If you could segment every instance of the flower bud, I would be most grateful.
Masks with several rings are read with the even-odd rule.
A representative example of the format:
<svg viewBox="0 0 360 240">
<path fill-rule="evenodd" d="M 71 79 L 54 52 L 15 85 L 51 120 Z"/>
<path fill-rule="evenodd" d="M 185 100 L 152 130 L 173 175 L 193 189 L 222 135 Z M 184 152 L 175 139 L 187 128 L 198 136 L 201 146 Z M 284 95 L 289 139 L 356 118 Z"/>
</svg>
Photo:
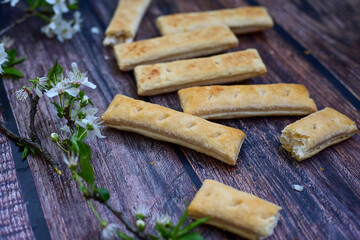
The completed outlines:
<svg viewBox="0 0 360 240">
<path fill-rule="evenodd" d="M 51 136 L 51 141 L 56 142 L 59 140 L 59 137 L 57 133 L 52 133 Z"/>
<path fill-rule="evenodd" d="M 140 219 L 136 221 L 136 225 L 138 229 L 142 232 L 144 231 L 146 227 L 146 223 L 142 220 L 141 221 Z"/>
</svg>

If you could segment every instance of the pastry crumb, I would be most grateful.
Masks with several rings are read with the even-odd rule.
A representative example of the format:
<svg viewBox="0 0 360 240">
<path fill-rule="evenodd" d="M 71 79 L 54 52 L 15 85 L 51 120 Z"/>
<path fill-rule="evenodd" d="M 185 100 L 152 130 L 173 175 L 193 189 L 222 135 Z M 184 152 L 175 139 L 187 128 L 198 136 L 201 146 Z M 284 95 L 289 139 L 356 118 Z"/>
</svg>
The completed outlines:
<svg viewBox="0 0 360 240">
<path fill-rule="evenodd" d="M 104 59 L 107 60 L 110 58 L 106 55 L 104 55 Z"/>
<path fill-rule="evenodd" d="M 91 33 L 95 34 L 99 34 L 100 32 L 100 30 L 96 27 L 92 27 L 91 29 Z"/>
<path fill-rule="evenodd" d="M 320 171 L 324 171 L 324 168 L 320 167 Z"/>
<path fill-rule="evenodd" d="M 309 55 L 310 53 L 310 51 L 309 50 L 305 50 L 303 53 L 306 55 Z"/>
<path fill-rule="evenodd" d="M 149 164 L 153 165 L 157 162 L 154 161 Z"/>
<path fill-rule="evenodd" d="M 300 192 L 304 190 L 304 187 L 301 185 L 295 184 L 290 186 L 295 190 Z"/>
</svg>

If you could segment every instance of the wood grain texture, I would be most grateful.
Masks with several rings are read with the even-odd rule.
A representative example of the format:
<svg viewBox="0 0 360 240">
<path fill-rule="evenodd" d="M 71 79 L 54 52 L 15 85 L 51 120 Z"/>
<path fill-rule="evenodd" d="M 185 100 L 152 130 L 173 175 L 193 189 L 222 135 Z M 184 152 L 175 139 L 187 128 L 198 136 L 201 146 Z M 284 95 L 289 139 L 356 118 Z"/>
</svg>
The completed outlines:
<svg viewBox="0 0 360 240">
<path fill-rule="evenodd" d="M 255 0 L 256 3 L 266 6 L 274 17 L 276 22 L 286 30 L 295 39 L 322 63 L 331 72 L 360 100 L 360 85 L 358 81 L 360 77 L 360 70 L 359 66 L 360 58 L 358 48 L 360 40 L 360 35 L 358 34 L 360 30 L 360 2 L 356 0 L 337 1 L 333 0 L 329 1 L 316 1 L 306 0 L 284 1 L 279 0 L 273 1 L 259 0 Z"/>
<path fill-rule="evenodd" d="M 0 238 L 5 240 L 26 239 L 33 239 L 34 237 L 27 212 L 27 208 L 23 198 L 16 174 L 15 166 L 11 151 L 10 141 L 4 136 L 0 134 Z M 3 121 L 3 118 L 0 111 L 0 121 Z"/>
<path fill-rule="evenodd" d="M 104 130 L 107 139 L 90 141 L 93 151 L 98 185 L 109 188 L 111 195 L 110 202 L 130 216 L 132 210 L 141 203 L 148 205 L 152 212 L 152 217 L 167 211 L 176 220 L 193 197 L 202 180 L 207 178 L 214 179 L 282 206 L 280 223 L 271 239 L 356 239 L 360 234 L 360 172 L 360 134 L 320 153 L 311 159 L 298 163 L 281 149 L 279 141 L 281 130 L 288 124 L 300 118 L 292 117 L 272 117 L 215 121 L 225 125 L 241 129 L 248 135 L 239 156 L 239 162 L 235 167 L 231 167 L 203 154 L 167 143 L 157 141 L 135 134 L 109 129 Z M 81 2 L 81 11 L 85 20 L 82 32 L 76 35 L 73 40 L 60 44 L 54 39 L 48 39 L 38 32 L 42 22 L 34 19 L 12 31 L 11 36 L 15 38 L 17 47 L 21 55 L 27 55 L 29 60 L 18 67 L 27 75 L 20 81 L 5 80 L 5 87 L 21 134 L 27 134 L 27 114 L 23 111 L 30 106 L 15 100 L 13 93 L 26 83 L 25 78 L 40 76 L 51 67 L 57 57 L 66 70 L 73 60 L 78 62 L 79 68 L 89 70 L 89 79 L 99 87 L 88 92 L 102 114 L 114 96 L 119 93 L 175 109 L 181 110 L 176 93 L 143 98 L 137 96 L 133 73 L 123 73 L 119 71 L 111 49 L 102 47 L 103 33 L 110 19 L 118 1 L 92 1 Z M 320 70 L 307 61 L 307 57 L 274 29 L 261 33 L 239 36 L 239 47 L 233 51 L 249 48 L 257 48 L 269 72 L 265 77 L 248 80 L 242 84 L 277 83 L 281 82 L 305 84 L 320 109 L 327 106 L 335 108 L 350 117 L 359 125 L 360 117 L 356 109 L 328 80 Z M 56 176 L 43 162 L 29 157 L 30 164 L 52 239 L 95 239 L 99 237 L 99 226 L 67 174 L 63 177 Z M 240 0 L 208 0 L 190 1 L 154 0 L 141 23 L 136 40 L 159 36 L 154 19 L 164 14 L 245 6 L 248 2 Z M 48 135 L 53 131 L 53 125 L 59 128 L 64 124 L 56 118 L 56 112 L 49 100 L 41 100 L 38 118 L 36 124 L 46 147 L 53 147 Z M 235 239 L 233 235 L 205 225 L 201 230 L 206 239 Z M 291 184 L 301 184 L 306 188 L 302 193 L 291 190 Z M 115 221 L 110 213 L 101 207 L 102 218 Z M 94 25 L 103 31 L 99 36 L 89 31 Z M 17 17 L 5 13 L 5 23 Z M 356 76 L 348 82 L 354 86 L 360 77 Z M 278 20 L 278 12 L 270 11 Z M 55 156 L 59 154 L 52 148 L 51 153 Z M 344 78 L 339 74 L 340 79 L 345 82 Z"/>
</svg>

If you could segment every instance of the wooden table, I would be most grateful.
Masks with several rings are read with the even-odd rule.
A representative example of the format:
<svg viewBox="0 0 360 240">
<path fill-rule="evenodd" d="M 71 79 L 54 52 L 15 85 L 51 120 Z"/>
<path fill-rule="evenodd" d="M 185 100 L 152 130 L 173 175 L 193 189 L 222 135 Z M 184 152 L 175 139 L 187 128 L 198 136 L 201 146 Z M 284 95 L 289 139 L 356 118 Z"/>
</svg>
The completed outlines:
<svg viewBox="0 0 360 240">
<path fill-rule="evenodd" d="M 325 150 L 309 160 L 299 163 L 290 158 L 280 146 L 279 139 L 281 130 L 288 124 L 300 118 L 294 117 L 268 117 L 215 121 L 222 124 L 241 129 L 248 135 L 239 156 L 238 164 L 233 168 L 203 154 L 175 145 L 150 139 L 137 134 L 107 129 L 103 132 L 108 138 L 90 141 L 93 151 L 97 184 L 109 189 L 111 193 L 110 202 L 130 216 L 134 208 L 141 204 L 148 205 L 154 218 L 160 213 L 168 213 L 176 220 L 191 200 L 205 178 L 214 179 L 244 191 L 249 192 L 282 206 L 280 221 L 271 239 L 360 239 L 360 134 Z M 239 36 L 239 49 L 254 48 L 258 49 L 268 69 L 266 76 L 245 81 L 241 84 L 280 83 L 304 83 L 320 109 L 329 106 L 341 111 L 359 124 L 360 96 L 360 20 L 360 3 L 356 0 L 337 1 L 225 0 L 154 0 L 144 18 L 137 36 L 138 40 L 159 36 L 154 20 L 160 15 L 173 13 L 236 7 L 250 5 L 265 5 L 277 23 L 273 29 L 260 33 Z M 117 4 L 117 0 L 99 1 L 81 1 L 80 6 L 84 21 L 82 32 L 69 41 L 60 44 L 56 39 L 47 39 L 39 30 L 44 23 L 37 19 L 33 19 L 11 31 L 9 35 L 15 39 L 20 56 L 26 55 L 28 59 L 17 67 L 25 73 L 25 78 L 18 80 L 5 79 L 0 82 L 0 119 L 5 119 L 7 126 L 24 135 L 28 133 L 28 105 L 15 100 L 14 92 L 26 83 L 26 79 L 40 76 L 51 67 L 57 57 L 64 68 L 70 68 L 71 62 L 76 61 L 81 69 L 87 69 L 91 80 L 99 87 L 89 92 L 100 112 L 104 112 L 115 95 L 119 93 L 175 109 L 181 110 L 176 93 L 144 98 L 137 97 L 133 73 L 123 73 L 119 71 L 111 49 L 102 46 L 103 33 Z M 62 177 L 58 176 L 41 160 L 31 157 L 22 163 L 19 148 L 0 134 L 0 239 L 99 239 L 99 225 L 67 173 Z M 48 100 L 41 100 L 36 126 L 46 147 L 50 147 L 53 155 L 58 156 L 48 137 L 54 126 L 59 127 L 63 124 L 57 120 L 55 110 Z M 0 29 L 18 17 L 21 12 L 6 5 L 0 5 Z M 200 230 L 206 239 L 234 239 L 235 236 L 212 227 L 204 226 Z M 111 221 L 116 221 L 107 210 L 100 207 L 102 217 Z M 290 184 L 302 184 L 305 188 L 303 192 L 295 192 Z M 94 26 L 101 30 L 101 35 L 92 34 L 90 30 Z"/>
</svg>

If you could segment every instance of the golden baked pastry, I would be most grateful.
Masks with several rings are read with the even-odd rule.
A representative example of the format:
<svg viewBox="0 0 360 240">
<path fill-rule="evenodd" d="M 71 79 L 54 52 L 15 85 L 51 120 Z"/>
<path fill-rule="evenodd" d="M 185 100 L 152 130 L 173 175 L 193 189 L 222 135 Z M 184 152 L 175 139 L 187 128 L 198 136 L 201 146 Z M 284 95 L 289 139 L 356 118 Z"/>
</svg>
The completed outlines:
<svg viewBox="0 0 360 240">
<path fill-rule="evenodd" d="M 132 41 L 136 34 L 138 27 L 143 16 L 145 12 L 151 1 L 152 0 L 119 0 L 119 4 L 105 33 L 105 38 L 103 42 L 104 45 L 114 45 Z"/>
<path fill-rule="evenodd" d="M 195 57 L 213 54 L 221 52 L 237 46 L 239 41 L 227 26 L 217 26 L 199 30 L 168 36 L 153 38 L 131 43 L 116 45 L 114 48 L 115 54 L 120 70 L 126 71 L 131 70 L 138 65 L 155 63 Z"/>
<path fill-rule="evenodd" d="M 190 217 L 197 219 L 205 217 L 211 217 L 206 223 L 241 236 L 248 239 L 262 239 L 271 235 L 278 222 L 280 207 L 272 203 L 245 192 L 240 191 L 228 186 L 213 180 L 205 180 L 202 186 L 190 204 L 188 211 Z"/>
<path fill-rule="evenodd" d="M 182 88 L 203 85 L 228 83 L 233 82 L 240 81 L 262 75 L 266 73 L 266 67 L 263 62 L 256 49 L 247 49 L 247 50 L 229 53 L 210 57 L 186 60 L 178 61 L 167 63 L 139 66 L 135 68 L 135 76 L 138 90 L 138 94 L 144 96 L 153 95 L 175 91 Z"/>
<path fill-rule="evenodd" d="M 282 147 L 289 151 L 299 162 L 313 156 L 327 147 L 348 139 L 358 131 L 356 124 L 346 116 L 331 108 L 326 108 L 322 110 L 314 113 L 287 126 L 282 131 L 280 140 Z"/>
<path fill-rule="evenodd" d="M 235 165 L 241 147 L 246 136 L 241 130 L 210 122 L 198 117 L 173 110 L 168 108 L 134 99 L 118 94 L 114 99 L 102 117 L 104 124 L 110 127 L 118 129 L 138 133 L 156 139 L 181 145 L 211 156 L 230 165 Z"/>
<path fill-rule="evenodd" d="M 272 28 L 274 24 L 272 19 L 264 7 L 241 7 L 239 8 L 200 12 L 182 13 L 160 16 L 157 20 L 157 25 L 162 35 L 168 35 L 200 29 L 206 27 L 222 25 L 228 26 L 236 34 L 242 34 L 260 31 Z"/>
<path fill-rule="evenodd" d="M 296 84 L 266 84 L 264 85 L 247 85 L 225 86 L 215 86 L 195 87 L 179 90 L 178 93 L 182 108 L 185 113 L 195 115 L 207 119 L 224 119 L 250 117 L 263 116 L 305 115 L 318 111 L 315 102 L 309 97 L 309 93 L 304 85 Z"/>
</svg>

